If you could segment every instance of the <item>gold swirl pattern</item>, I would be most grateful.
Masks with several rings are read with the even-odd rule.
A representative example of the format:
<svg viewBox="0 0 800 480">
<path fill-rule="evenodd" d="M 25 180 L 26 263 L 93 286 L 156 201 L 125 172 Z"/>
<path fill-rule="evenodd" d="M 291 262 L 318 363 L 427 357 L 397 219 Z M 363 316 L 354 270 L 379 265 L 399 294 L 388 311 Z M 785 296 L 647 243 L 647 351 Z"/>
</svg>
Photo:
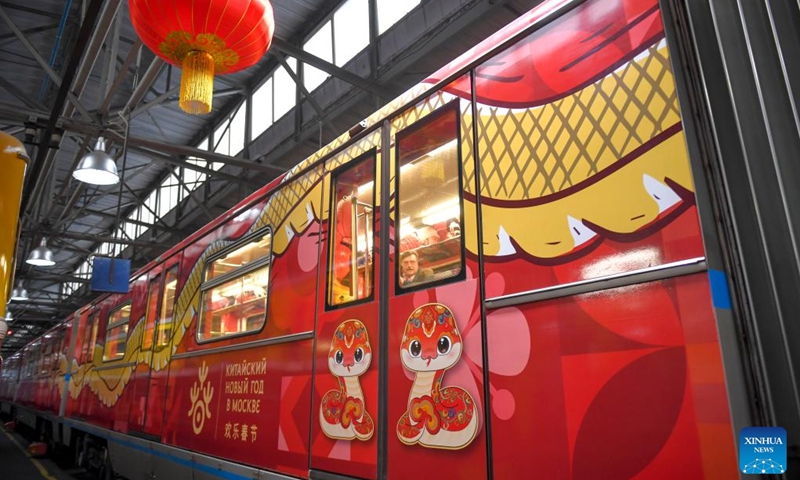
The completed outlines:
<svg viewBox="0 0 800 480">
<path fill-rule="evenodd" d="M 181 65 L 183 60 L 190 51 L 202 51 L 211 55 L 214 62 L 214 71 L 218 74 L 222 74 L 226 73 L 239 62 L 239 57 L 238 53 L 227 47 L 226 42 L 214 34 L 210 33 L 202 33 L 193 38 L 189 32 L 183 31 L 173 31 L 168 34 L 163 42 L 159 46 L 159 51 L 171 61 Z"/>
</svg>

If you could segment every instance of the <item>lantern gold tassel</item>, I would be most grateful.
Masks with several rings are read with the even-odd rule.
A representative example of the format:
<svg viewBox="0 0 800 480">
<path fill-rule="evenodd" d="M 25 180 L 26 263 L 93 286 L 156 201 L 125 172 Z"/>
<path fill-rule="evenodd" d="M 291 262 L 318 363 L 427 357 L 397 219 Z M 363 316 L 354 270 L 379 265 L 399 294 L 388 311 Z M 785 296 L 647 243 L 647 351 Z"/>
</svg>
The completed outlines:
<svg viewBox="0 0 800 480">
<path fill-rule="evenodd" d="M 214 70 L 214 59 L 208 52 L 193 50 L 187 54 L 183 61 L 179 106 L 187 113 L 195 115 L 206 114 L 211 111 L 213 96 Z"/>
</svg>

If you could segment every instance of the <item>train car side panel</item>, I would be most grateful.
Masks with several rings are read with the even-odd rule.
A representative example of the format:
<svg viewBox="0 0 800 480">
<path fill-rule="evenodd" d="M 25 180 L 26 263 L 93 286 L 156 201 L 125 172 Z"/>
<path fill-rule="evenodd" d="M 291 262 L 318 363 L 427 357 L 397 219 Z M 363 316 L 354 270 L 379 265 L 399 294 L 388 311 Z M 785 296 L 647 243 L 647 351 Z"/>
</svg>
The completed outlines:
<svg viewBox="0 0 800 480">
<path fill-rule="evenodd" d="M 705 268 L 704 252 L 679 109 L 657 1 L 607 3 L 589 0 L 476 68 L 480 179 L 488 314 L 487 323 L 492 414 L 493 469 L 499 478 L 513 477 L 517 471 L 535 471 L 549 478 L 582 478 L 600 471 L 618 478 L 661 478 L 672 475 L 688 478 L 735 476 L 735 452 L 718 338 Z M 626 287 L 611 290 L 596 279 L 613 279 Z M 514 445 L 531 445 L 533 454 L 520 454 Z M 516 158 L 517 167 L 509 168 L 508 158 Z"/>
<path fill-rule="evenodd" d="M 376 129 L 342 151 L 326 160 L 326 170 L 333 173 L 325 178 L 325 232 L 318 255 L 322 266 L 318 288 L 314 387 L 313 392 L 311 469 L 364 478 L 375 478 L 377 474 L 378 448 L 378 388 L 380 347 L 379 299 L 381 294 L 379 256 L 375 246 L 380 234 L 378 227 L 382 210 L 377 202 L 380 179 L 380 147 L 383 129 Z"/>
</svg>

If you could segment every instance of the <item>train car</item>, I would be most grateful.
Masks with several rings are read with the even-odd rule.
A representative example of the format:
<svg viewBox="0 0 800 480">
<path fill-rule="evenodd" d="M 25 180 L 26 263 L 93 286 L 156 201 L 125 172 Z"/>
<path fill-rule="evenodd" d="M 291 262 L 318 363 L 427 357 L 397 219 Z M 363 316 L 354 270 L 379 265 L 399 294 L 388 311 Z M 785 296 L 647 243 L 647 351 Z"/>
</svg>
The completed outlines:
<svg viewBox="0 0 800 480">
<path fill-rule="evenodd" d="M 38 338 L 13 359 L 0 389 L 2 403 L 34 412 L 53 411 L 52 435 L 75 448 L 79 461 L 132 478 L 500 478 L 736 478 L 736 437 L 749 408 L 738 387 L 748 382 L 740 373 L 737 346 L 720 340 L 732 336 L 732 323 L 720 321 L 730 303 L 722 272 L 709 270 L 707 256 L 720 247 L 701 227 L 696 184 L 706 180 L 692 169 L 670 49 L 657 0 L 547 2 L 524 15 L 365 120 L 363 131 L 346 133 L 132 276 L 129 293 L 103 296 L 68 319 L 57 340 Z M 50 388 L 29 378 L 63 365 Z"/>
<path fill-rule="evenodd" d="M 6 306 L 12 295 L 13 275 L 18 233 L 18 223 L 21 195 L 25 172 L 29 158 L 23 145 L 19 140 L 6 132 L 0 131 L 0 163 L 6 174 L 0 178 L 0 234 L 0 344 L 1 346 L 7 334 L 9 326 L 6 321 Z M 3 359 L 0 357 L 0 369 L 3 365 Z"/>
</svg>

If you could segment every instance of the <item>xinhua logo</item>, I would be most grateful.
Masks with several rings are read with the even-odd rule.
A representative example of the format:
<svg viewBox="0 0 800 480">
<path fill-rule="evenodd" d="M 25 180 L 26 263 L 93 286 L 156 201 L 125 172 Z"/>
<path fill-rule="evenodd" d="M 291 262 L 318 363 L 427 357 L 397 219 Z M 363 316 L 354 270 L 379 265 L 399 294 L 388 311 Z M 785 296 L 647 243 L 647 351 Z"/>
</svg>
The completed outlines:
<svg viewBox="0 0 800 480">
<path fill-rule="evenodd" d="M 786 442 L 786 430 L 780 427 L 748 427 L 742 429 L 740 433 L 739 450 L 739 460 L 740 470 L 745 474 L 781 474 L 785 472 L 787 463 Z"/>
</svg>

